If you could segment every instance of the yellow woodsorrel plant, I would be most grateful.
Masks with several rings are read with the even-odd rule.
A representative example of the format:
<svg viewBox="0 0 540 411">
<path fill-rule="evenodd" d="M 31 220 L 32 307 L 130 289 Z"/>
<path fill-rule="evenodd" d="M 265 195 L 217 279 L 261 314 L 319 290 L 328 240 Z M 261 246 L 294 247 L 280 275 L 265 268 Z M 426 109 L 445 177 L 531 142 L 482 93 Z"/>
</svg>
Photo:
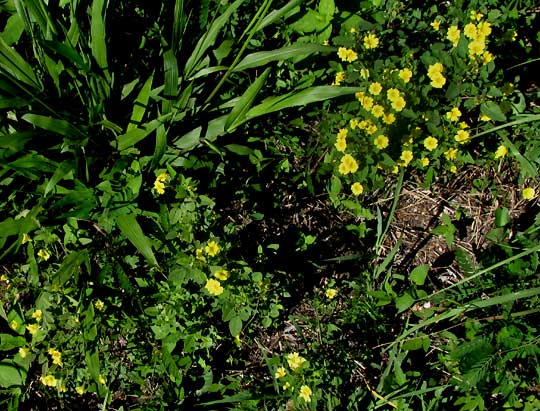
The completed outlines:
<svg viewBox="0 0 540 411">
<path fill-rule="evenodd" d="M 512 42 L 516 39 L 507 35 L 504 18 L 498 10 L 480 9 L 461 9 L 456 6 L 433 7 L 418 20 L 412 12 L 407 19 L 398 19 L 396 10 L 374 15 L 375 24 L 358 18 L 343 26 L 341 35 L 333 39 L 338 62 L 330 63 L 335 75 L 333 83 L 334 87 L 355 86 L 360 88 L 354 99 L 339 107 L 340 115 L 333 116 L 333 135 L 329 142 L 331 149 L 325 160 L 334 170 L 330 193 L 335 204 L 340 203 L 340 194 L 353 199 L 381 188 L 387 177 L 406 169 L 415 168 L 431 182 L 436 172 L 457 173 L 464 164 L 484 160 L 499 161 L 507 155 L 510 143 L 502 137 L 491 135 L 474 138 L 481 132 L 519 112 L 520 108 L 512 104 L 512 98 L 518 94 L 497 65 L 496 48 Z M 409 12 L 404 4 L 396 4 L 403 14 Z M 345 199 L 345 204 L 356 209 L 355 203 Z"/>
</svg>

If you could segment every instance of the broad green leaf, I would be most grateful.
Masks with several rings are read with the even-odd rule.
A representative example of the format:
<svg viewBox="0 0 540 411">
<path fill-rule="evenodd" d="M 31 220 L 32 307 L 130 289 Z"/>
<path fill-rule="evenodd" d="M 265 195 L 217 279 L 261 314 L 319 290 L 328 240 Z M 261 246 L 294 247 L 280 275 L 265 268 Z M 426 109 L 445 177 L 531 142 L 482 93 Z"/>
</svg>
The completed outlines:
<svg viewBox="0 0 540 411">
<path fill-rule="evenodd" d="M 121 231 L 145 258 L 151 265 L 157 266 L 158 264 L 151 247 L 151 242 L 144 234 L 133 213 L 128 215 L 123 215 L 118 217 L 116 221 Z"/>
<path fill-rule="evenodd" d="M 480 108 L 482 113 L 488 116 L 493 120 L 498 121 L 506 121 L 506 117 L 498 104 L 492 101 L 488 101 L 483 103 L 482 103 Z"/>
<path fill-rule="evenodd" d="M 220 30 L 225 24 L 231 15 L 241 4 L 245 0 L 237 0 L 229 6 L 228 9 L 213 22 L 206 33 L 199 39 L 192 53 L 186 62 L 183 73 L 185 77 L 189 78 L 197 70 L 202 69 L 199 66 L 209 48 L 214 45 Z"/>
<path fill-rule="evenodd" d="M 100 374 L 100 369 L 99 356 L 97 351 L 93 351 L 87 350 L 86 355 L 86 365 L 89 372 L 92 378 L 97 382 Z"/>
<path fill-rule="evenodd" d="M 321 0 L 319 6 L 319 13 L 320 13 L 325 16 L 329 16 L 330 17 L 334 15 L 335 11 L 335 4 L 334 0 Z"/>
<path fill-rule="evenodd" d="M 170 112 L 177 97 L 178 91 L 178 69 L 177 60 L 173 50 L 169 50 L 164 53 L 163 57 L 164 61 L 164 67 L 165 83 L 164 87 L 162 113 L 166 114 Z"/>
<path fill-rule="evenodd" d="M 271 12 L 263 19 L 261 23 L 256 30 L 261 30 L 265 27 L 284 17 L 288 17 L 292 13 L 296 7 L 303 3 L 304 0 L 292 0 L 280 9 Z"/>
<path fill-rule="evenodd" d="M 210 74 L 217 72 L 225 71 L 229 68 L 226 66 L 212 66 L 214 67 L 210 67 L 204 68 L 200 70 L 188 79 L 193 80 L 198 78 L 207 76 Z"/>
<path fill-rule="evenodd" d="M 149 99 L 153 78 L 153 73 L 147 80 L 143 86 L 136 100 L 135 100 L 130 121 L 127 127 L 128 132 L 136 128 L 141 122 L 143 118 L 146 111 Z"/>
<path fill-rule="evenodd" d="M 66 120 L 57 119 L 45 116 L 33 114 L 25 114 L 22 118 L 22 120 L 26 121 L 35 126 L 64 136 L 73 137 L 73 136 L 84 137 L 84 134 L 80 131 L 74 126 Z"/>
<path fill-rule="evenodd" d="M 118 145 L 118 150 L 122 151 L 136 144 L 145 138 L 156 129 L 163 124 L 160 120 L 156 119 L 144 125 L 144 128 L 135 128 L 128 132 L 117 137 Z"/>
<path fill-rule="evenodd" d="M 4 31 L 0 33 L 0 37 L 4 40 L 7 45 L 10 46 L 17 43 L 24 30 L 24 24 L 22 20 L 18 14 L 14 14 L 8 18 Z"/>
<path fill-rule="evenodd" d="M 0 36 L 0 73 L 4 73 L 8 78 L 11 77 L 30 86 L 34 89 L 40 90 L 42 87 L 30 65 L 12 48 L 6 44 L 6 43 Z"/>
<path fill-rule="evenodd" d="M 18 366 L 12 361 L 8 360 L 0 361 L 0 387 L 7 388 L 13 386 L 22 385 L 26 378 L 26 374 L 22 368 L 23 367 Z"/>
<path fill-rule="evenodd" d="M 71 161 L 63 161 L 48 181 L 43 194 L 44 197 L 53 190 L 57 183 L 63 179 L 74 170 L 75 164 Z"/>
<path fill-rule="evenodd" d="M 108 72 L 107 54 L 107 50 L 105 28 L 105 15 L 107 2 L 104 0 L 93 0 L 91 8 L 91 36 L 90 43 L 92 54 L 100 68 L 106 73 Z"/>
<path fill-rule="evenodd" d="M 499 206 L 495 212 L 495 223 L 496 227 L 503 227 L 509 224 L 511 220 L 510 215 L 509 209 L 503 206 Z"/>
<path fill-rule="evenodd" d="M 430 267 L 428 264 L 423 264 L 416 267 L 411 271 L 410 276 L 411 281 L 417 285 L 423 285 L 425 282 L 425 280 L 429 271 Z"/>
<path fill-rule="evenodd" d="M 32 21 L 36 22 L 39 26 L 43 36 L 46 40 L 50 40 L 53 34 L 56 34 L 56 29 L 52 20 L 48 13 L 48 8 L 43 0 L 25 0 L 24 3 L 24 7 L 29 13 L 31 17 Z"/>
<path fill-rule="evenodd" d="M 241 71 L 246 69 L 260 66 L 273 61 L 280 61 L 292 58 L 297 58 L 302 55 L 307 55 L 319 52 L 328 52 L 334 50 L 334 48 L 327 46 L 316 44 L 295 44 L 293 45 L 284 47 L 280 49 L 268 51 L 263 51 L 250 54 L 240 61 L 237 66 L 233 70 L 234 72 Z"/>
<path fill-rule="evenodd" d="M 302 90 L 298 92 L 296 91 L 280 96 L 271 97 L 249 110 L 246 117 L 248 119 L 256 117 L 291 107 L 305 105 L 315 102 L 322 101 L 332 98 L 353 94 L 361 90 L 360 88 L 352 87 L 319 86 L 315 86 Z"/>
<path fill-rule="evenodd" d="M 398 314 L 404 311 L 414 304 L 414 300 L 412 296 L 408 293 L 406 293 L 401 296 L 397 298 L 396 299 L 395 303 L 398 310 Z"/>
<path fill-rule="evenodd" d="M 90 72 L 90 68 L 87 63 L 76 50 L 62 43 L 55 41 L 44 41 L 43 43 L 49 50 L 53 51 L 66 58 L 74 64 L 78 68 L 87 72 Z"/>
<path fill-rule="evenodd" d="M 231 111 L 228 116 L 224 127 L 226 132 L 228 132 L 235 128 L 244 121 L 246 113 L 252 105 L 258 93 L 262 87 L 266 79 L 270 72 L 270 68 L 267 68 L 248 88 L 237 102 L 235 106 Z"/>
<path fill-rule="evenodd" d="M 236 316 L 229 321 L 229 330 L 232 336 L 235 337 L 240 334 L 240 333 L 242 329 L 242 321 L 240 317 Z"/>
<path fill-rule="evenodd" d="M 139 83 L 140 79 L 138 78 L 136 78 L 136 79 L 124 85 L 122 89 L 121 96 L 121 100 L 123 100 L 134 90 L 135 86 Z"/>
<path fill-rule="evenodd" d="M 85 264 L 88 271 L 90 263 L 88 252 L 84 250 L 84 251 L 73 252 L 66 257 L 62 263 L 60 267 L 53 277 L 53 282 L 59 286 L 63 286 L 68 280 L 73 279 L 73 284 L 77 284 L 81 265 Z"/>
<path fill-rule="evenodd" d="M 0 334 L 0 350 L 4 351 L 8 351 L 13 349 L 14 348 L 23 347 L 26 345 L 26 341 L 23 337 L 19 336 L 15 336 L 8 334 Z"/>
<path fill-rule="evenodd" d="M 254 153 L 253 149 L 250 148 L 246 146 L 237 144 L 229 144 L 224 147 L 233 153 L 240 155 L 253 155 Z"/>
</svg>

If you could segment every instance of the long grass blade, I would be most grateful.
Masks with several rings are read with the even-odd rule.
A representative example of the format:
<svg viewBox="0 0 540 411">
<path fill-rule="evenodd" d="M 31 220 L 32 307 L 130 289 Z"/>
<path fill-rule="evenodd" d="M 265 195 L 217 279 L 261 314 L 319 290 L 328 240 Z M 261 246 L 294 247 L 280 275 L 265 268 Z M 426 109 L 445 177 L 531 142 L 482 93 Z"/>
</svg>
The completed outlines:
<svg viewBox="0 0 540 411">
<path fill-rule="evenodd" d="M 134 215 L 130 214 L 131 215 L 123 215 L 118 217 L 116 221 L 121 231 L 136 248 L 145 258 L 151 265 L 157 266 L 158 264 L 151 246 L 151 242 L 144 234 Z"/>
</svg>

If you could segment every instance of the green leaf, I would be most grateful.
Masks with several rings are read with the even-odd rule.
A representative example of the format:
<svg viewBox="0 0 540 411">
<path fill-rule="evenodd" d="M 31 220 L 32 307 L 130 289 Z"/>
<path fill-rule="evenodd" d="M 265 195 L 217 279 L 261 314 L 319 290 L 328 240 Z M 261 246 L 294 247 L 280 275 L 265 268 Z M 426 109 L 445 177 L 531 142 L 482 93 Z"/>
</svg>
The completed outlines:
<svg viewBox="0 0 540 411">
<path fill-rule="evenodd" d="M 22 374 L 23 368 L 19 367 L 12 361 L 8 360 L 3 360 L 5 361 L 0 362 L 0 387 L 7 388 L 13 386 L 22 385 L 26 378 L 26 373 Z"/>
<path fill-rule="evenodd" d="M 204 57 L 207 51 L 215 42 L 220 30 L 225 24 L 231 15 L 243 2 L 243 0 L 237 0 L 229 6 L 227 10 L 212 23 L 208 30 L 198 41 L 192 53 L 185 64 L 183 75 L 188 78 L 191 77 L 192 73 L 201 69 L 200 65 L 204 61 Z"/>
<path fill-rule="evenodd" d="M 335 49 L 334 48 L 318 44 L 295 44 L 293 45 L 284 47 L 279 49 L 267 51 L 263 51 L 250 54 L 243 58 L 233 70 L 235 72 L 244 70 L 255 67 L 258 67 L 273 61 L 282 61 L 291 58 L 297 58 L 302 55 L 308 55 L 319 52 L 329 52 Z"/>
<path fill-rule="evenodd" d="M 488 101 L 483 103 L 482 102 L 480 109 L 482 113 L 488 116 L 493 120 L 498 121 L 506 121 L 506 117 L 498 104 L 492 101 Z"/>
<path fill-rule="evenodd" d="M 24 30 L 24 24 L 22 20 L 18 14 L 14 14 L 10 17 L 9 17 L 5 26 L 4 31 L 0 33 L 0 37 L 4 40 L 7 45 L 10 46 L 17 43 Z"/>
<path fill-rule="evenodd" d="M 227 117 L 224 127 L 226 132 L 229 132 L 234 129 L 245 120 L 246 114 L 252 105 L 258 93 L 262 87 L 267 77 L 270 72 L 270 68 L 267 68 L 248 88 L 240 98 Z"/>
<path fill-rule="evenodd" d="M 33 114 L 25 114 L 21 119 L 35 126 L 61 135 L 71 137 L 76 136 L 83 137 L 84 135 L 74 126 L 65 120 L 57 119 L 45 116 Z"/>
<path fill-rule="evenodd" d="M 118 217 L 116 221 L 121 231 L 145 258 L 151 265 L 157 266 L 158 264 L 151 247 L 151 242 L 144 234 L 133 213 L 128 215 L 123 215 Z"/>
<path fill-rule="evenodd" d="M 178 91 L 178 69 L 177 60 L 173 50 L 169 50 L 164 53 L 163 57 L 164 61 L 164 65 L 165 83 L 164 88 L 162 113 L 165 114 L 169 113 L 172 110 L 173 104 L 177 97 Z"/>
<path fill-rule="evenodd" d="M 240 334 L 240 333 L 242 329 L 242 321 L 240 317 L 236 316 L 229 321 L 229 329 L 232 336 L 235 337 Z"/>
<path fill-rule="evenodd" d="M 74 167 L 74 163 L 71 161 L 63 161 L 59 166 L 47 183 L 43 195 L 44 197 L 53 190 L 57 183 L 73 171 Z"/>
<path fill-rule="evenodd" d="M 136 128 L 129 131 L 117 137 L 118 145 L 118 150 L 122 151 L 133 146 L 145 138 L 149 135 L 160 126 L 164 123 L 158 119 L 155 119 L 148 123 L 144 124 L 144 128 Z"/>
<path fill-rule="evenodd" d="M 427 264 L 423 264 L 414 268 L 410 274 L 411 281 L 417 285 L 423 285 L 425 282 L 428 273 L 431 267 Z"/>
<path fill-rule="evenodd" d="M 237 144 L 230 144 L 225 146 L 226 149 L 238 155 L 244 155 L 242 156 L 249 155 L 253 155 L 254 153 L 253 149 L 250 148 L 246 146 Z"/>
<path fill-rule="evenodd" d="M 8 46 L 4 40 L 0 36 L 0 73 L 4 73 L 9 78 L 11 77 L 30 86 L 35 89 L 40 90 L 42 87 L 31 67 L 12 47 Z"/>
<path fill-rule="evenodd" d="M 0 334 L 0 350 L 4 351 L 8 351 L 13 349 L 14 348 L 23 347 L 26 345 L 26 341 L 23 337 L 17 336 L 13 336 L 9 334 Z"/>
<path fill-rule="evenodd" d="M 497 208 L 495 212 L 495 223 L 496 227 L 503 227 L 509 224 L 511 220 L 510 217 L 509 209 L 505 207 L 502 206 Z"/>
<path fill-rule="evenodd" d="M 73 284 L 77 284 L 81 265 L 84 263 L 86 266 L 88 271 L 90 272 L 90 263 L 89 256 L 87 251 L 80 251 L 76 252 L 74 251 L 67 256 L 62 263 L 60 267 L 53 277 L 53 282 L 61 286 L 65 284 L 68 280 L 73 279 Z"/>
<path fill-rule="evenodd" d="M 257 30 L 261 30 L 265 27 L 271 24 L 284 17 L 286 17 L 290 14 L 294 13 L 295 8 L 301 4 L 302 4 L 304 0 L 292 0 L 284 6 L 278 10 L 274 10 L 267 15 L 261 22 L 257 29 Z"/>
<path fill-rule="evenodd" d="M 106 38 L 105 31 L 105 13 L 108 2 L 104 0 L 93 0 L 91 10 L 91 38 L 90 43 L 92 54 L 100 68 L 106 73 L 108 71 Z"/>
<path fill-rule="evenodd" d="M 98 379 L 100 374 L 100 370 L 99 357 L 98 352 L 96 351 L 91 352 L 89 349 L 86 353 L 86 362 L 87 368 L 92 378 L 97 382 Z"/>
<path fill-rule="evenodd" d="M 412 306 L 415 300 L 413 298 L 409 293 L 406 293 L 401 296 L 397 298 L 396 299 L 395 303 L 399 313 L 403 312 L 411 306 Z"/>
<path fill-rule="evenodd" d="M 146 111 L 150 95 L 153 78 L 153 74 L 149 76 L 149 77 L 143 86 L 136 100 L 135 100 L 130 121 L 127 128 L 127 132 L 128 132 L 136 128 L 141 122 L 143 118 Z"/>
</svg>

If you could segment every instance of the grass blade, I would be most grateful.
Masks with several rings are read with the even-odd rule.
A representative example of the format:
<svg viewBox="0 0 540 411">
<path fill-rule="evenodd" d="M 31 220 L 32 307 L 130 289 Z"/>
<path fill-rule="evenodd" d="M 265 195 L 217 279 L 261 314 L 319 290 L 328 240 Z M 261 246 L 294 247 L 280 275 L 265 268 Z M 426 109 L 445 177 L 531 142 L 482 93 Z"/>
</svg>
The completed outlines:
<svg viewBox="0 0 540 411">
<path fill-rule="evenodd" d="M 6 74 L 8 78 L 11 77 L 33 88 L 34 89 L 41 90 L 42 86 L 38 80 L 32 68 L 14 49 L 7 45 L 5 41 L 0 36 L 0 71 Z"/>
<path fill-rule="evenodd" d="M 40 115 L 32 114 L 25 114 L 22 118 L 22 120 L 26 121 L 35 126 L 52 132 L 58 134 L 65 136 L 72 137 L 74 136 L 85 137 L 85 136 L 81 131 L 66 120 L 62 120 Z"/>
<path fill-rule="evenodd" d="M 105 40 L 106 37 L 105 32 L 105 13 L 106 9 L 105 0 L 94 0 L 91 9 L 91 39 L 90 43 L 92 54 L 98 65 L 105 73 L 108 78 L 107 48 Z"/>
<path fill-rule="evenodd" d="M 153 78 L 153 73 L 147 80 L 143 86 L 136 100 L 135 100 L 130 121 L 127 127 L 128 132 L 136 128 L 141 124 L 143 118 L 146 111 L 150 95 Z"/>
</svg>

